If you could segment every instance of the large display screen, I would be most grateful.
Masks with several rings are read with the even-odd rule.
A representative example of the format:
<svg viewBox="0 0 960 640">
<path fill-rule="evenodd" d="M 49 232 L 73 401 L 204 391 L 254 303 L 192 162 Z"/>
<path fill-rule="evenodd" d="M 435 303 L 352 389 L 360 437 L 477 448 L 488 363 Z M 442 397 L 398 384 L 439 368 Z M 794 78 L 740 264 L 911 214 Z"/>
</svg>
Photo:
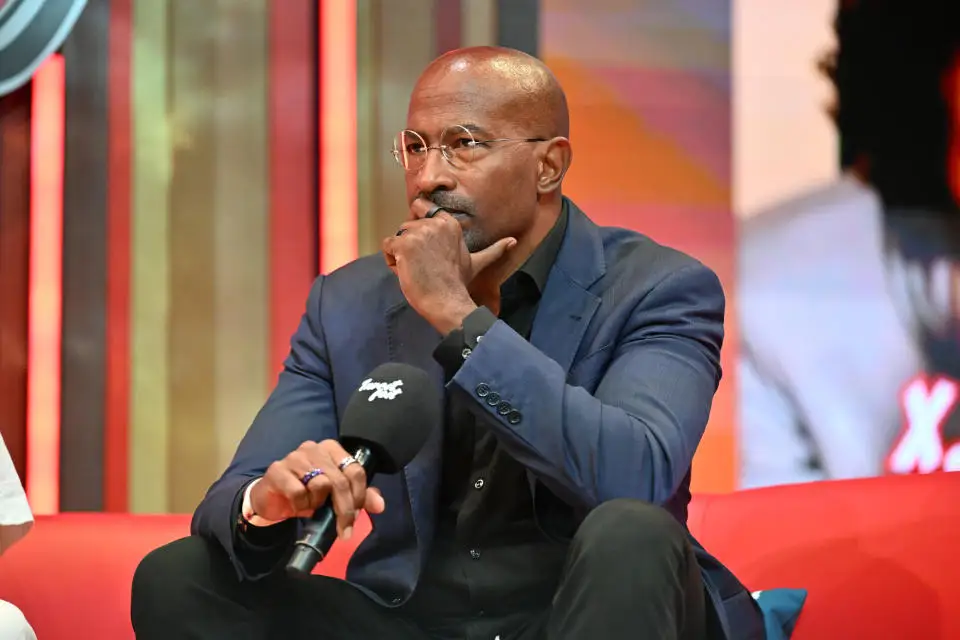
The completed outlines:
<svg viewBox="0 0 960 640">
<path fill-rule="evenodd" d="M 960 123 L 960 18 L 951 3 L 813 0 L 657 1 L 645 2 L 541 0 L 541 54 L 563 83 L 570 99 L 575 156 L 566 191 L 598 223 L 632 228 L 692 254 L 716 270 L 726 288 L 728 303 L 723 381 L 693 471 L 694 490 L 709 491 L 826 479 L 960 469 L 960 140 L 954 131 Z"/>
</svg>

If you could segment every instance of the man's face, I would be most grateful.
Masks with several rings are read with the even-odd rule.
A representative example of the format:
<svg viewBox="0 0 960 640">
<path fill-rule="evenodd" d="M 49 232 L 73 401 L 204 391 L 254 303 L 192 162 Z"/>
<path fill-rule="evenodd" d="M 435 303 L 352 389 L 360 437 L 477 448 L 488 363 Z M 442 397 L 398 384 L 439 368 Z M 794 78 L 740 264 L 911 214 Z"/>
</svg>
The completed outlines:
<svg viewBox="0 0 960 640">
<path fill-rule="evenodd" d="M 536 145 L 514 141 L 484 144 L 485 140 L 508 138 L 529 138 L 535 135 L 517 124 L 522 118 L 512 119 L 501 86 L 461 70 L 436 73 L 421 80 L 411 98 L 406 125 L 408 130 L 418 133 L 430 150 L 422 154 L 422 165 L 406 172 L 406 197 L 411 206 L 419 197 L 454 211 L 463 229 L 467 248 L 473 253 L 504 237 L 521 235 L 533 224 L 537 211 L 537 182 L 538 166 Z M 449 162 L 437 147 L 442 144 L 462 150 L 469 146 L 471 151 Z"/>
</svg>

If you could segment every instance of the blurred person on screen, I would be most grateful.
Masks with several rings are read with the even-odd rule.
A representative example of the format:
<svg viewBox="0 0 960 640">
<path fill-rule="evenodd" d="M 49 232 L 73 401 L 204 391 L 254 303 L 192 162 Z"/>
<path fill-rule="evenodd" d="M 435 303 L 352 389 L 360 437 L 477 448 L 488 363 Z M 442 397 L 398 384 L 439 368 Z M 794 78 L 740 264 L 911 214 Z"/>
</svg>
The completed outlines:
<svg viewBox="0 0 960 640">
<path fill-rule="evenodd" d="M 33 517 L 24 490 L 3 439 L 0 433 L 0 556 L 27 533 L 33 524 Z M 0 637 L 4 640 L 36 640 L 36 636 L 20 610 L 13 604 L 0 600 Z"/>
<path fill-rule="evenodd" d="M 839 47 L 820 64 L 836 87 L 835 119 L 841 143 L 841 175 L 835 182 L 788 200 L 743 222 L 740 243 L 740 310 L 741 486 L 750 487 L 823 479 L 873 476 L 889 473 L 923 473 L 960 469 L 958 406 L 960 395 L 960 221 L 958 210 L 960 142 L 960 9 L 956 3 L 907 3 L 890 0 L 841 1 L 835 25 Z"/>
</svg>

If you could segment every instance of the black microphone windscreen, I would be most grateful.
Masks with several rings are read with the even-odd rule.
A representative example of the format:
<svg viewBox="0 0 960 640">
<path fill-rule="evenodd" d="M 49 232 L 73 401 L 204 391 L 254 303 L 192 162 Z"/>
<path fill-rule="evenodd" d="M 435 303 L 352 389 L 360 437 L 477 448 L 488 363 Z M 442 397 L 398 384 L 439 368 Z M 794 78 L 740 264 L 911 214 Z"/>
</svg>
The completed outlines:
<svg viewBox="0 0 960 640">
<path fill-rule="evenodd" d="M 366 376 L 349 401 L 340 424 L 340 443 L 349 450 L 355 446 L 369 446 L 378 453 L 378 472 L 389 474 L 398 472 L 412 460 L 424 445 L 432 430 L 440 427 L 442 416 L 442 398 L 436 382 L 422 369 L 402 363 L 387 363 L 379 366 Z"/>
</svg>

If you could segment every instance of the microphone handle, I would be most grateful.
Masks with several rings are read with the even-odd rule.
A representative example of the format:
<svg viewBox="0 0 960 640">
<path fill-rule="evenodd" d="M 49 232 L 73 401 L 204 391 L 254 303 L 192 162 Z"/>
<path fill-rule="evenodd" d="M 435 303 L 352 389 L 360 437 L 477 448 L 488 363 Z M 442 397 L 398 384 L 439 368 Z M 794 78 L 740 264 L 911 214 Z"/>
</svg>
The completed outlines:
<svg viewBox="0 0 960 640">
<path fill-rule="evenodd" d="M 324 504 L 316 510 L 313 516 L 304 526 L 303 534 L 296 542 L 292 555 L 287 563 L 286 570 L 289 576 L 309 576 L 317 564 L 325 557 L 337 538 L 336 515 L 332 503 L 332 499 L 328 497 Z M 359 445 L 353 456 L 365 470 L 368 484 L 373 480 L 376 460 L 373 452 L 368 446 Z"/>
</svg>

